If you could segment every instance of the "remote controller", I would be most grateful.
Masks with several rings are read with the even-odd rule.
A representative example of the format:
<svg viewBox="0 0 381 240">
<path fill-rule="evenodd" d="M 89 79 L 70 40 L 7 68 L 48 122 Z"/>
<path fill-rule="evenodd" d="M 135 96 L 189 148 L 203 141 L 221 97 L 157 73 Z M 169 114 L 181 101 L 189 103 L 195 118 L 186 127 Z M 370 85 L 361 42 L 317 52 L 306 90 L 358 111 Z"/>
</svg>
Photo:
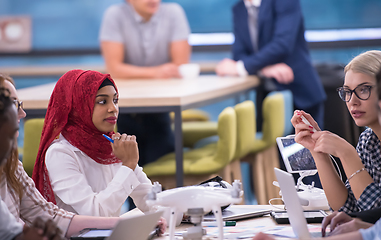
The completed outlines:
<svg viewBox="0 0 381 240">
<path fill-rule="evenodd" d="M 312 126 L 308 120 L 302 115 L 301 118 L 304 123 L 310 126 Z M 313 127 L 312 131 L 315 132 L 316 132 L 316 129 Z"/>
<path fill-rule="evenodd" d="M 319 209 L 325 210 L 329 210 L 329 206 L 324 190 L 319 188 L 316 188 L 310 185 L 302 185 L 300 189 L 301 191 L 297 192 L 299 199 L 304 210 L 321 210 Z"/>
</svg>

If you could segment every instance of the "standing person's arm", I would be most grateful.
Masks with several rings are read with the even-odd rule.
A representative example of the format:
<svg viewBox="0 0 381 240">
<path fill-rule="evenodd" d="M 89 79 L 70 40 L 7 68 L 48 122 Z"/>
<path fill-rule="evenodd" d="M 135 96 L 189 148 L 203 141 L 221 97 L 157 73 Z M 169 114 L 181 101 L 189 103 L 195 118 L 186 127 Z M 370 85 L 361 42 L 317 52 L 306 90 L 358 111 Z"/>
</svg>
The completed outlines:
<svg viewBox="0 0 381 240">
<path fill-rule="evenodd" d="M 245 67 L 249 74 L 255 74 L 264 67 L 278 63 L 284 62 L 287 57 L 291 54 L 296 46 L 297 38 L 303 19 L 301 10 L 299 0 L 275 0 L 273 4 L 274 8 L 274 14 L 277 19 L 273 19 L 274 23 L 273 38 L 257 52 L 253 54 L 245 56 L 244 55 L 239 59 L 243 61 Z"/>
<path fill-rule="evenodd" d="M 262 48 L 256 52 L 251 53 L 243 38 L 242 33 L 242 19 L 241 13 L 236 9 L 233 11 L 234 29 L 235 40 L 232 47 L 234 60 L 226 59 L 219 63 L 216 69 L 216 73 L 219 75 L 236 75 L 241 74 L 242 70 L 239 72 L 235 61 L 242 61 L 245 69 L 248 74 L 256 74 L 260 71 L 263 76 L 269 78 L 275 78 L 279 83 L 288 84 L 292 82 L 294 78 L 293 70 L 283 62 L 290 53 L 291 55 L 296 43 L 298 32 L 301 28 L 299 27 L 302 22 L 302 16 L 300 6 L 298 0 L 288 0 L 286 1 L 279 1 L 274 2 L 276 19 L 273 19 L 274 23 L 274 31 L 273 38 Z"/>
<path fill-rule="evenodd" d="M 157 66 L 152 67 L 148 67 L 136 66 L 130 64 L 124 63 L 124 47 L 123 43 L 118 42 L 106 41 L 101 41 L 101 51 L 105 61 L 107 70 L 112 76 L 114 78 L 128 78 L 133 79 L 140 78 L 144 79 L 157 78 L 169 78 L 177 75 L 177 66 L 173 63 L 169 63 Z"/>
<path fill-rule="evenodd" d="M 124 44 L 123 27 L 121 23 L 125 19 L 121 18 L 121 14 L 126 14 L 125 12 L 121 12 L 117 7 L 110 7 L 105 13 L 102 22 L 100 33 L 101 43 L 100 41 L 101 52 L 105 62 L 107 71 L 115 78 L 131 78 L 129 79 L 143 78 L 147 79 L 154 78 L 168 78 L 177 73 L 177 68 L 175 64 L 169 63 L 163 65 L 151 67 L 140 66 L 136 66 L 124 62 L 124 55 L 126 50 Z"/>
<path fill-rule="evenodd" d="M 191 52 L 191 48 L 187 40 L 177 40 L 179 41 L 175 41 L 171 42 L 170 51 L 171 59 L 172 61 L 171 62 L 177 65 L 179 65 L 184 64 L 189 62 Z"/>
<path fill-rule="evenodd" d="M 144 79 L 157 78 L 162 78 L 179 77 L 178 72 L 177 66 L 189 62 L 191 50 L 190 46 L 187 40 L 178 40 L 170 43 L 170 48 L 171 62 L 162 65 L 150 67 L 135 66 L 130 64 L 124 63 L 124 45 L 118 42 L 104 41 L 101 42 L 101 48 L 102 54 L 105 60 L 107 71 L 115 78 L 140 78 Z"/>
</svg>

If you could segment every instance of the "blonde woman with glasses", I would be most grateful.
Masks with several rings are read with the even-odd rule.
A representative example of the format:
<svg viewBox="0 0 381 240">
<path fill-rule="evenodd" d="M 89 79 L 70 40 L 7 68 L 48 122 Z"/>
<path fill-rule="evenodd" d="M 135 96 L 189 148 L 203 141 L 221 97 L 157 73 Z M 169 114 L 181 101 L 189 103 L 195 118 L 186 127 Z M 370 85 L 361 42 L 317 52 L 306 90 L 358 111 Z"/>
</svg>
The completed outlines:
<svg viewBox="0 0 381 240">
<path fill-rule="evenodd" d="M 376 75 L 381 70 L 381 51 L 369 51 L 356 56 L 345 68 L 345 78 L 343 86 L 337 89 L 339 96 L 346 104 L 349 111 L 357 126 L 368 126 L 365 131 L 361 133 L 356 149 L 352 145 L 342 138 L 328 131 L 321 131 L 318 125 L 310 115 L 302 111 L 295 111 L 291 120 L 296 132 L 296 141 L 311 151 L 317 167 L 323 188 L 326 194 L 330 207 L 334 210 L 343 211 L 347 213 L 356 212 L 380 207 L 381 203 L 381 159 L 380 148 L 381 128 L 378 118 L 378 103 Z M 339 157 L 342 163 L 348 179 L 344 184 L 337 173 L 329 155 Z M 311 125 L 306 124 L 301 120 L 301 116 L 305 116 Z M 312 132 L 314 127 L 318 132 Z"/>
</svg>

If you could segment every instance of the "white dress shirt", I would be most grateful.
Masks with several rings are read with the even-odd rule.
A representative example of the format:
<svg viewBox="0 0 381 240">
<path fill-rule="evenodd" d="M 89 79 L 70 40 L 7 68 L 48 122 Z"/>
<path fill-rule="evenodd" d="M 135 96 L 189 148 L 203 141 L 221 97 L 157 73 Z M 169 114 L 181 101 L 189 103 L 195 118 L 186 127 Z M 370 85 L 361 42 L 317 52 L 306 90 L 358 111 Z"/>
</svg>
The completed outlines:
<svg viewBox="0 0 381 240">
<path fill-rule="evenodd" d="M 58 206 L 66 210 L 83 215 L 110 217 L 115 217 L 120 215 L 121 208 L 128 196 L 132 197 L 137 207 L 144 212 L 149 210 L 145 200 L 147 193 L 151 191 L 152 184 L 143 171 L 141 167 L 137 166 L 134 171 L 120 163 L 111 164 L 107 165 L 99 164 L 77 148 L 71 145 L 61 134 L 58 139 L 53 142 L 46 152 L 45 162 Z"/>
<path fill-rule="evenodd" d="M 259 8 L 261 3 L 261 0 L 244 0 L 245 7 L 247 8 L 248 12 L 248 18 L 249 22 L 251 20 L 250 15 L 255 15 L 255 19 L 257 18 L 257 13 L 255 13 L 255 14 L 251 12 L 253 7 Z M 256 19 L 255 22 L 255 23 L 250 22 L 248 23 L 250 35 L 251 38 L 255 37 L 256 39 L 251 39 L 253 43 L 253 46 L 257 51 L 257 29 L 250 25 L 251 24 L 257 24 Z M 243 77 L 248 75 L 248 73 L 246 69 L 242 60 L 238 60 L 236 65 L 236 69 L 239 76 Z M 253 32 L 254 30 L 254 34 Z"/>
</svg>

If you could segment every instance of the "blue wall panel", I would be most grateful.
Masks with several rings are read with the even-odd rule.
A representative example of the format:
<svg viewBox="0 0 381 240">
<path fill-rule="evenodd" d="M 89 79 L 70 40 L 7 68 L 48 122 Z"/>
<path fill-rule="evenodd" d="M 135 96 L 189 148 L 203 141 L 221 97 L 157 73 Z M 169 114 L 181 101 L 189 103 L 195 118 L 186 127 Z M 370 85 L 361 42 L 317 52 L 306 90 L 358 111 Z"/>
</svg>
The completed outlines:
<svg viewBox="0 0 381 240">
<path fill-rule="evenodd" d="M 98 32 L 104 10 L 109 6 L 113 4 L 122 2 L 122 0 L 53 0 L 49 1 L 43 0 L 0 0 L 0 15 L 29 15 L 32 17 L 33 37 L 32 41 L 33 49 L 38 50 L 55 49 L 96 48 L 99 46 L 98 39 Z M 300 0 L 305 18 L 305 24 L 307 29 L 363 28 L 364 27 L 381 27 L 381 0 Z M 183 6 L 189 20 L 192 32 L 230 32 L 232 29 L 232 24 L 231 7 L 239 0 L 166 0 L 163 2 L 177 2 Z"/>
</svg>

